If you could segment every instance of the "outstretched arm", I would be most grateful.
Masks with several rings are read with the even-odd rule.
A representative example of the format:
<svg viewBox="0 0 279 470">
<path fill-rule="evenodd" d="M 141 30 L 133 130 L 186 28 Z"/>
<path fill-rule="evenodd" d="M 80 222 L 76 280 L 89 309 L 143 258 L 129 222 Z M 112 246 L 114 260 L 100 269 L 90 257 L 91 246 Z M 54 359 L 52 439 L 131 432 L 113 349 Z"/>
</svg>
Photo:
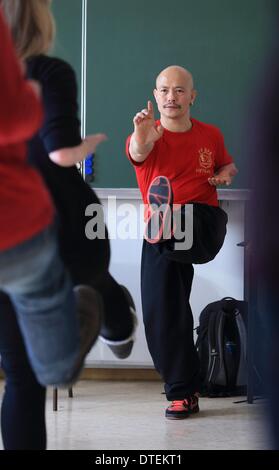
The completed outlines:
<svg viewBox="0 0 279 470">
<path fill-rule="evenodd" d="M 107 140 L 107 136 L 101 133 L 87 136 L 81 143 L 80 145 L 73 147 L 63 148 L 49 153 L 49 156 L 52 161 L 60 166 L 68 167 L 72 166 L 85 159 L 89 154 L 95 153 L 97 146 L 101 143 Z"/>
<path fill-rule="evenodd" d="M 161 137 L 163 133 L 163 129 L 161 125 L 157 126 L 154 118 L 154 114 L 152 102 L 148 100 L 147 108 L 137 113 L 133 120 L 134 126 L 134 133 L 133 133 L 130 141 L 129 152 L 132 158 L 137 162 L 143 162 L 147 157 L 152 150 L 155 142 Z"/>
</svg>

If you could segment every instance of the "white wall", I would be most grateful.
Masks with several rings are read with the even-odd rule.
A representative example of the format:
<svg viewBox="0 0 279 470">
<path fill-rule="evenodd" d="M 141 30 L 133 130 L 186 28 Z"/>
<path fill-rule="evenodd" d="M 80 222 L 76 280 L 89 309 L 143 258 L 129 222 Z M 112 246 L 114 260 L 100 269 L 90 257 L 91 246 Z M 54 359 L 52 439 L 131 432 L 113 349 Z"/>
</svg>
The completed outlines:
<svg viewBox="0 0 279 470">
<path fill-rule="evenodd" d="M 237 247 L 236 244 L 244 240 L 244 200 L 222 200 L 222 206 L 229 216 L 228 230 L 225 242 L 220 252 L 212 262 L 202 265 L 194 265 L 195 273 L 191 298 L 191 304 L 193 312 L 195 326 L 198 326 L 198 318 L 201 311 L 208 303 L 218 300 L 226 296 L 230 296 L 243 300 L 243 248 Z M 142 319 L 140 288 L 140 267 L 142 240 L 142 235 L 135 239 L 129 239 L 123 240 L 118 238 L 111 240 L 111 249 L 112 255 L 111 259 L 110 272 L 120 284 L 124 284 L 130 291 L 135 301 L 139 323 L 136 340 L 131 356 L 124 360 L 117 360 L 107 347 L 98 341 L 86 359 L 87 365 L 99 367 L 149 367 L 153 366 L 146 344 Z M 140 201 L 139 197 L 131 199 L 122 198 L 117 199 L 116 204 L 117 214 L 123 208 L 122 204 L 132 204 L 134 222 L 137 226 L 137 233 L 141 228 L 138 223 L 142 221 L 140 211 Z M 99 193 L 102 203 L 108 216 L 107 223 L 110 234 L 114 232 L 114 222 L 108 212 L 108 202 L 107 197 L 102 198 L 102 193 Z M 123 215 L 116 220 L 123 220 Z M 124 209 L 130 207 L 125 205 Z"/>
</svg>

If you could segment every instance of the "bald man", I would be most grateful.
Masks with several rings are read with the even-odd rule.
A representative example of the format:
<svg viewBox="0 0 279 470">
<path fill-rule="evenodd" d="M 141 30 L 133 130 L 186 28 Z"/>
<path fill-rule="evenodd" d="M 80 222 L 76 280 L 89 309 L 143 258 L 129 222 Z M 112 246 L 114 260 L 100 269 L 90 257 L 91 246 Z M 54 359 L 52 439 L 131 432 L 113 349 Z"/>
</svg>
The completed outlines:
<svg viewBox="0 0 279 470">
<path fill-rule="evenodd" d="M 206 263 L 216 256 L 223 244 L 226 232 L 227 215 L 218 205 L 216 187 L 222 184 L 229 185 L 237 171 L 231 156 L 227 152 L 221 132 L 214 126 L 200 122 L 190 116 L 190 108 L 194 103 L 197 95 L 191 73 L 181 66 L 170 66 L 163 70 L 157 77 L 154 95 L 160 115 L 160 120 L 155 122 L 152 102 L 148 100 L 147 107 L 136 114 L 133 120 L 134 132 L 126 141 L 126 153 L 134 167 L 144 202 L 147 206 L 145 239 L 143 245 L 141 273 L 141 286 L 143 313 L 147 342 L 155 367 L 164 380 L 167 400 L 171 402 L 166 411 L 166 417 L 172 419 L 182 419 L 199 411 L 198 399 L 200 388 L 200 365 L 193 338 L 193 318 L 189 300 L 193 277 L 193 263 Z M 181 247 L 179 243 L 184 232 L 184 239 L 192 242 Z"/>
</svg>

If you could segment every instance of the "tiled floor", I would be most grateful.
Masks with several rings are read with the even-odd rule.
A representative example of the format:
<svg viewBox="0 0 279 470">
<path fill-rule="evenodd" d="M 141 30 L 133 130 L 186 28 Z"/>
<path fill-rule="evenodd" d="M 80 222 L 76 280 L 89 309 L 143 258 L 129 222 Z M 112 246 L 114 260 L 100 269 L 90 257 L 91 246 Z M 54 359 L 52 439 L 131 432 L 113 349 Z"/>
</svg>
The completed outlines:
<svg viewBox="0 0 279 470">
<path fill-rule="evenodd" d="M 162 385 L 158 382 L 122 382 L 80 381 L 74 389 L 74 399 L 68 398 L 66 391 L 59 391 L 58 412 L 52 412 L 52 389 L 49 390 L 47 405 L 48 449 L 85 449 L 110 450 L 123 449 L 161 450 L 178 449 L 248 449 L 268 449 L 268 441 L 264 421 L 265 412 L 263 402 L 257 401 L 251 405 L 245 403 L 235 404 L 236 398 L 201 399 L 201 412 L 185 420 L 178 421 L 166 420 L 164 416 L 164 411 L 167 402 L 162 394 Z M 2 394 L 3 388 L 2 382 L 0 389 Z"/>
</svg>

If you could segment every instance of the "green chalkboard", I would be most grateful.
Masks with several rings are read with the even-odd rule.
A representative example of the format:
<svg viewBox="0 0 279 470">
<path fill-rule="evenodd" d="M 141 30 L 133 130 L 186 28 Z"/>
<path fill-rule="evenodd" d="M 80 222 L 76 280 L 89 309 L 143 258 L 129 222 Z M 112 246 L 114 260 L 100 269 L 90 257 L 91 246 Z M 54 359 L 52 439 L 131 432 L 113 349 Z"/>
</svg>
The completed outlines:
<svg viewBox="0 0 279 470">
<path fill-rule="evenodd" d="M 87 133 L 104 131 L 110 139 L 99 147 L 95 160 L 95 187 L 137 187 L 133 168 L 126 159 L 124 149 L 126 136 L 133 131 L 132 122 L 134 114 L 145 106 L 147 99 L 151 99 L 155 76 L 166 66 L 176 64 L 186 67 L 193 73 L 198 94 L 198 98 L 192 110 L 193 117 L 218 126 L 223 132 L 228 150 L 234 157 L 240 172 L 234 183 L 234 188 L 247 188 L 246 171 L 247 158 L 244 131 L 249 115 L 249 104 L 254 83 L 259 74 L 270 39 L 272 15 L 268 0 L 160 0 L 88 0 L 87 23 Z M 80 28 L 78 24 L 82 0 L 59 0 L 54 3 L 60 33 L 57 51 L 68 57 L 77 70 L 80 66 L 79 41 Z"/>
<path fill-rule="evenodd" d="M 80 97 L 81 89 L 81 55 L 82 33 L 82 0 L 55 0 L 52 4 L 52 10 L 55 18 L 56 26 L 56 38 L 53 50 L 51 51 L 51 55 L 54 55 L 63 59 L 70 63 L 73 67 L 76 73 L 79 90 L 79 104 L 81 101 Z"/>
</svg>

